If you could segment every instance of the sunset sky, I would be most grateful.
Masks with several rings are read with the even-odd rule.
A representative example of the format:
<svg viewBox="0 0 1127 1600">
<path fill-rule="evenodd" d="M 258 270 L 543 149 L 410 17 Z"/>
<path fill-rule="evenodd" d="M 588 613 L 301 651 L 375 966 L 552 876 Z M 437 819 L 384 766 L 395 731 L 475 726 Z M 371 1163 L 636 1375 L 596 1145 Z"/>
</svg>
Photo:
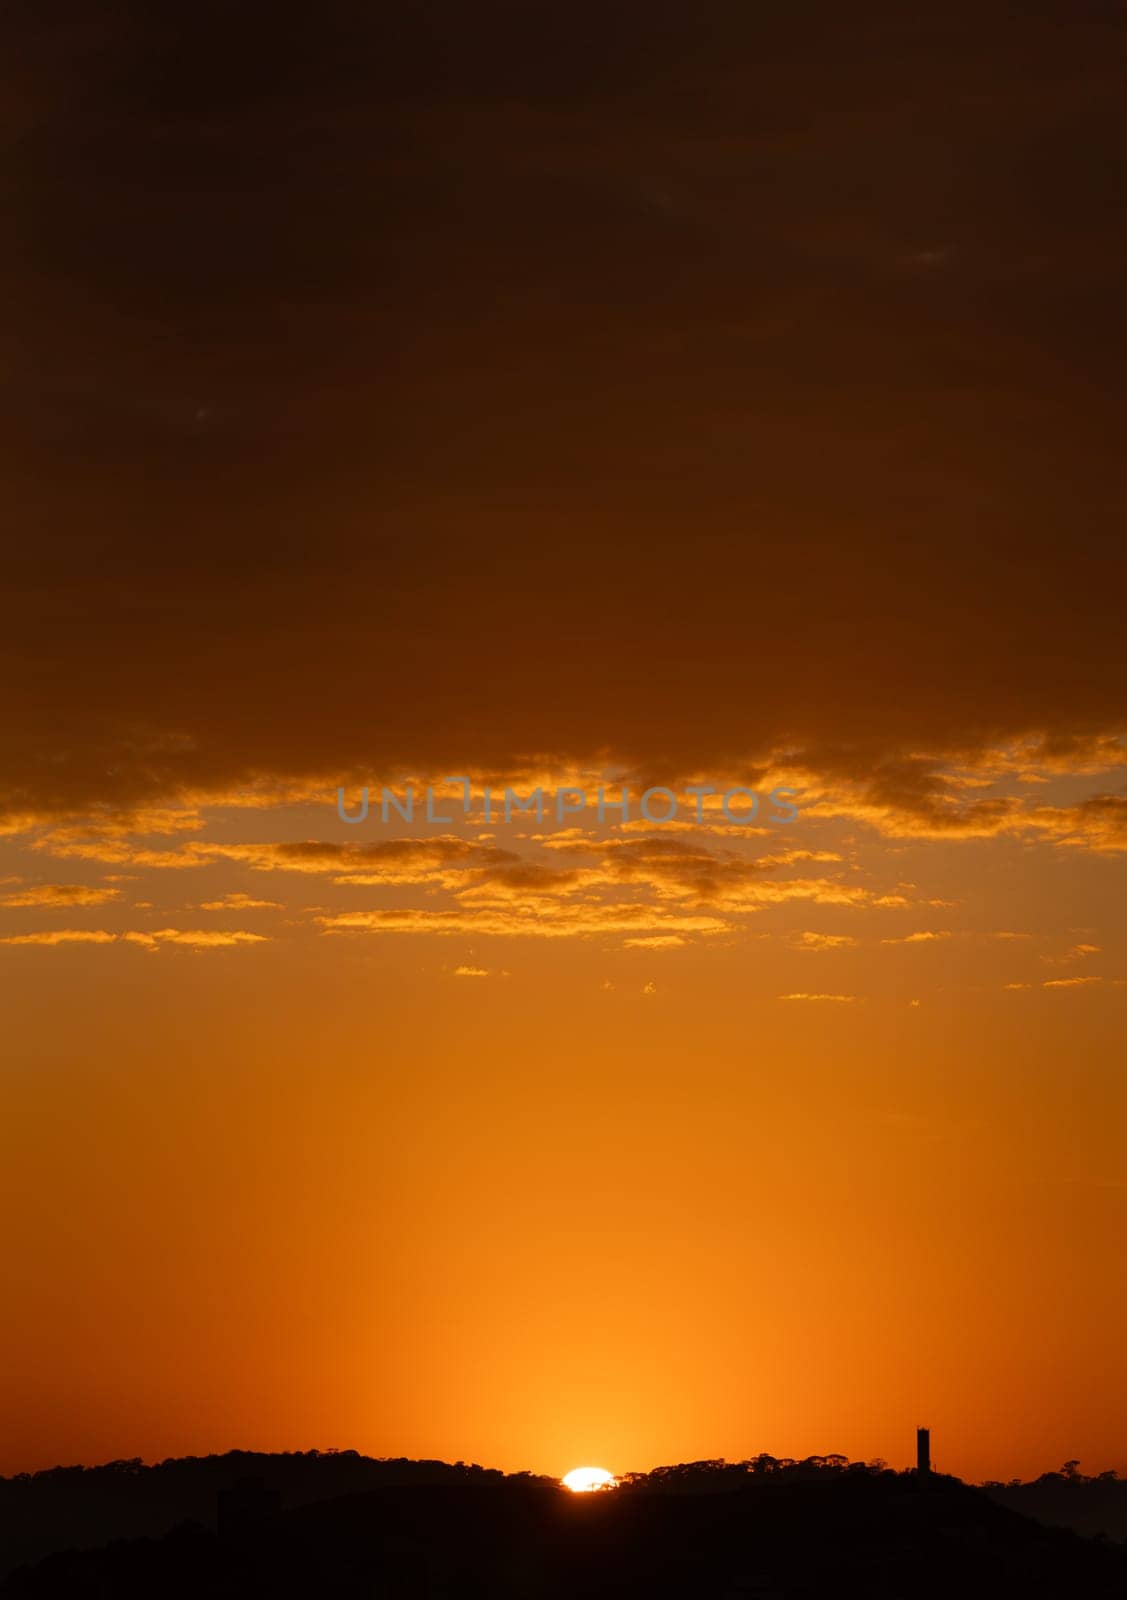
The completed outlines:
<svg viewBox="0 0 1127 1600">
<path fill-rule="evenodd" d="M 763 8 L 740 0 L 326 2 L 296 22 L 260 6 L 37 3 L 6 21 L 3 668 L 0 678 L 0 1472 L 241 1448 L 347 1448 L 557 1473 L 588 1460 L 620 1472 L 696 1457 L 841 1453 L 906 1465 L 927 1423 L 937 1466 L 972 1478 L 1031 1475 L 1078 1456 L 1084 1470 L 1127 1469 L 1127 922 L 1127 481 L 1124 477 L 1127 11 L 1110 0 Z M 729 822 L 716 794 L 659 826 L 637 812 L 646 787 L 755 790 L 756 821 Z M 586 813 L 483 819 L 483 786 L 585 790 Z M 441 825 L 380 818 L 378 792 L 468 775 L 471 806 L 440 786 Z M 630 819 L 596 821 L 598 786 L 632 794 Z M 370 816 L 350 827 L 336 811 L 368 784 Z M 774 787 L 797 790 L 797 819 L 771 820 Z"/>
</svg>

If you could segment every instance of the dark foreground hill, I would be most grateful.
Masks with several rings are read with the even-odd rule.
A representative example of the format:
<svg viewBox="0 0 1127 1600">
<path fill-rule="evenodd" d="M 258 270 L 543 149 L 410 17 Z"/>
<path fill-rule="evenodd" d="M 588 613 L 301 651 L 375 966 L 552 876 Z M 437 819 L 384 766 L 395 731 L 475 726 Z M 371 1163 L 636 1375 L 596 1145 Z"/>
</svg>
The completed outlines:
<svg viewBox="0 0 1127 1600">
<path fill-rule="evenodd" d="M 105 1600 L 194 1600 L 198 1597 L 307 1596 L 316 1600 L 574 1600 L 665 1600 L 813 1600 L 833 1596 L 888 1600 L 916 1597 L 1064 1597 L 1127 1596 L 1127 1549 L 1038 1525 L 950 1478 L 921 1485 L 913 1475 L 862 1469 L 771 1481 L 719 1473 L 671 1483 L 656 1477 L 604 1495 L 573 1496 L 537 1479 L 463 1478 L 459 1481 L 398 1483 L 284 1510 L 266 1487 L 247 1485 L 225 1499 L 219 1534 L 197 1524 L 183 1524 L 162 1538 L 122 1541 L 97 1551 L 61 1553 L 11 1574 L 0 1590 L 3 1600 L 98 1596 Z"/>
<path fill-rule="evenodd" d="M 0 1480 L 0 1578 L 15 1567 L 63 1549 L 100 1546 L 114 1540 L 163 1536 L 178 1524 L 191 1520 L 215 1532 L 220 1501 L 239 1483 L 256 1479 L 284 1510 L 377 1487 L 501 1483 L 502 1472 L 464 1463 L 450 1464 L 434 1460 L 374 1459 L 354 1451 L 311 1451 L 273 1453 L 234 1451 L 218 1456 L 173 1458 L 147 1467 L 138 1459 L 121 1460 L 94 1467 L 69 1466 Z"/>
<path fill-rule="evenodd" d="M 1127 1541 L 1127 1480 L 1120 1479 L 1112 1472 L 1093 1478 L 1085 1477 L 1074 1471 L 1046 1473 L 1034 1481 L 1007 1484 L 989 1483 L 984 1485 L 985 1492 L 999 1504 L 1045 1523 L 1067 1527 L 1090 1536 L 1102 1534 L 1112 1539 Z"/>
</svg>

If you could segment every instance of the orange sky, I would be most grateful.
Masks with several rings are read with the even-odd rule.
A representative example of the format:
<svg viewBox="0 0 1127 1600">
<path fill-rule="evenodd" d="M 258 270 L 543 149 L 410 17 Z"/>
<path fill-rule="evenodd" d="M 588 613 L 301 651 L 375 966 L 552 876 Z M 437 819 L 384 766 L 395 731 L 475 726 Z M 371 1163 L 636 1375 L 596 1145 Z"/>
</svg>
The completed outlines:
<svg viewBox="0 0 1127 1600">
<path fill-rule="evenodd" d="M 6 1393 L 0 1471 L 234 1448 L 344 1447 L 558 1472 L 588 1460 L 621 1472 L 690 1457 L 839 1452 L 906 1464 L 925 1422 L 938 1466 L 973 1477 L 1127 1466 L 1124 1089 L 1127 655 L 1123 650 L 1124 25 L 1106 6 L 813 7 L 771 16 L 722 0 L 695 7 L 354 7 L 332 0 L 314 28 L 131 6 L 95 23 L 19 15 L 4 84 L 14 132 L 3 458 L 7 504 L 0 684 L 0 1365 Z M 796 822 L 729 825 L 714 805 L 673 825 L 482 821 L 479 786 L 692 784 L 799 790 Z M 433 781 L 472 774 L 474 811 L 444 826 L 340 822 L 336 786 Z"/>
<path fill-rule="evenodd" d="M 1122 1038 L 1127 972 L 1114 883 L 1122 861 L 1090 841 L 886 839 L 871 824 L 811 819 L 744 837 L 606 829 L 561 839 L 514 822 L 481 845 L 530 864 L 434 865 L 438 849 L 486 830 L 414 830 L 422 858 L 335 860 L 296 872 L 270 856 L 262 835 L 360 851 L 403 829 L 343 828 L 329 799 L 322 806 L 200 813 L 190 834 L 86 836 L 79 842 L 46 830 L 8 843 L 9 903 L 31 882 L 100 886 L 103 904 L 10 905 L 4 912 L 8 1106 L 3 1135 L 6 1300 L 5 1367 L 16 1379 L 3 1466 L 318 1443 L 558 1470 L 588 1457 L 620 1470 L 708 1454 L 843 1452 L 905 1461 L 917 1419 L 931 1422 L 941 1464 L 968 1475 L 1030 1473 L 1077 1454 L 1092 1469 L 1122 1462 L 1123 1410 L 1116 1385 L 1127 1301 L 1115 1264 L 1124 1218 Z M 388 931 L 337 923 L 394 906 L 413 913 Z M 206 861 L 207 846 L 257 841 L 253 860 Z M 20 943 L 58 931 L 105 933 L 107 943 Z M 558 881 L 562 865 L 595 861 L 607 881 Z M 617 853 L 645 848 L 640 876 L 619 880 Z M 432 921 L 461 905 L 450 933 Z M 643 932 L 621 922 L 641 905 Z M 189 847 L 205 864 L 175 866 Z"/>
</svg>

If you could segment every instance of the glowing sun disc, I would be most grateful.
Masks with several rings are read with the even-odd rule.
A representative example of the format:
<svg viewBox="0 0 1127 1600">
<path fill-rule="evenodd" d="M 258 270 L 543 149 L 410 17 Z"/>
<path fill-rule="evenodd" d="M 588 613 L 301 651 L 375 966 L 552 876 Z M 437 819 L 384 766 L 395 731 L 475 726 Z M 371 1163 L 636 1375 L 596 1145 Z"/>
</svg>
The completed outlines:
<svg viewBox="0 0 1127 1600">
<path fill-rule="evenodd" d="M 563 1477 L 562 1482 L 565 1487 L 574 1493 L 587 1493 L 616 1488 L 616 1480 L 610 1472 L 597 1467 L 579 1467 L 570 1471 Z"/>
</svg>

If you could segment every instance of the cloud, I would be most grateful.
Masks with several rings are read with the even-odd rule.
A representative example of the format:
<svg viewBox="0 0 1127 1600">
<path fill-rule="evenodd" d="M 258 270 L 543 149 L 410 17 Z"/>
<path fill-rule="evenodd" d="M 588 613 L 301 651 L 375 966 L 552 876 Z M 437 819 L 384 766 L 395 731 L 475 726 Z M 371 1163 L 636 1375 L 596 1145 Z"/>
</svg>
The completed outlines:
<svg viewBox="0 0 1127 1600">
<path fill-rule="evenodd" d="M 483 978 L 491 975 L 489 969 L 465 965 L 460 965 L 454 969 L 454 976 L 459 977 L 479 977 Z"/>
<path fill-rule="evenodd" d="M 324 931 L 474 932 L 500 936 L 585 937 L 602 933 L 624 937 L 635 948 L 673 948 L 694 936 L 733 930 L 747 916 L 795 902 L 851 908 L 907 906 L 906 897 L 882 895 L 866 885 L 843 878 L 790 876 L 791 869 L 812 859 L 839 861 L 838 853 L 791 850 L 753 856 L 722 842 L 650 835 L 625 838 L 569 833 L 566 853 L 554 848 L 542 853 L 540 839 L 525 841 L 526 855 L 451 839 L 401 842 L 412 847 L 387 853 L 381 874 L 334 872 L 333 883 L 360 887 L 412 886 L 449 895 L 451 903 L 368 907 L 358 911 L 322 910 L 317 918 Z M 340 855 L 312 844 L 303 848 L 303 862 L 338 868 Z"/>
<path fill-rule="evenodd" d="M 281 902 L 255 898 L 242 892 L 231 892 L 218 899 L 202 902 L 198 909 L 212 911 L 263 909 L 282 910 Z"/>
<path fill-rule="evenodd" d="M 11 351 L 10 497 L 36 505 L 36 528 L 10 565 L 0 799 L 10 818 L 151 805 L 176 794 L 239 797 L 416 771 L 503 773 L 534 756 L 719 780 L 797 750 L 826 781 L 846 772 L 875 821 L 904 837 L 981 837 L 1008 826 L 1011 802 L 978 792 L 966 768 L 985 750 L 1075 773 L 1117 759 L 1127 675 L 1116 641 L 1122 574 L 1117 384 L 1107 359 L 1124 317 L 1110 281 L 1125 244 L 1114 185 L 1127 139 L 1108 110 L 1106 67 L 1065 53 L 1051 18 L 1022 15 L 1022 56 L 1040 93 L 964 94 L 952 62 L 1005 59 L 1005 23 L 954 20 L 951 49 L 920 50 L 918 36 L 833 31 L 838 67 L 800 130 L 784 123 L 809 97 L 809 56 L 754 7 L 723 7 L 723 27 L 694 35 L 690 7 L 656 30 L 634 6 L 594 61 L 576 29 L 539 51 L 478 7 L 443 7 L 441 93 L 425 9 L 350 8 L 348 49 L 316 30 L 272 39 L 272 94 L 253 94 L 254 29 L 227 30 L 228 72 L 211 113 L 147 90 L 143 64 L 170 49 L 155 8 L 127 7 L 91 49 L 56 44 L 25 7 L 12 179 L 13 224 L 32 245 L 13 264 L 8 300 L 24 309 Z M 205 79 L 213 42 L 199 25 L 179 41 L 184 84 Z M 1001 171 L 1025 173 L 1050 142 L 1060 159 L 999 192 L 979 153 L 997 149 Z M 931 235 L 952 172 L 966 175 L 957 228 Z M 903 769 L 923 759 L 951 767 L 945 796 L 928 795 Z M 406 62 L 403 92 L 357 97 L 355 84 Z M 957 94 L 939 158 L 919 143 L 911 117 L 936 126 Z M 175 194 L 155 183 L 155 151 L 172 141 L 180 168 Z M 212 234 L 222 212 L 225 261 L 200 265 L 197 241 Z M 261 305 L 284 308 L 286 339 L 262 339 Z M 676 101 L 669 84 L 690 55 L 699 94 Z M 761 104 L 770 142 L 736 125 L 745 104 Z M 730 198 L 767 161 L 754 209 Z M 864 170 L 872 204 L 857 208 L 847 178 Z M 471 540 L 489 541 L 490 571 L 464 559 Z M 223 188 L 249 162 L 272 180 Z M 675 596 L 677 636 L 654 637 Z M 863 77 L 869 115 L 857 116 L 849 93 Z M 164 538 L 152 539 L 152 496 L 163 505 Z M 1090 162 L 1094 114 L 1108 159 Z M 65 441 L 68 473 L 50 473 Z"/>
<path fill-rule="evenodd" d="M 856 996 L 849 994 L 801 992 L 795 992 L 778 996 L 778 1000 L 789 1001 L 832 1002 L 847 1003 L 855 1003 Z"/>
<path fill-rule="evenodd" d="M 1082 844 L 1106 852 L 1127 849 L 1127 795 L 1103 790 L 1077 803 L 1055 806 L 1034 804 L 1019 792 L 977 796 L 979 791 L 1018 775 L 1014 766 L 1039 754 L 1048 763 L 1044 772 L 1019 774 L 1025 783 L 1032 777 L 1092 776 L 1127 766 L 1127 739 L 1120 735 L 1060 741 L 1050 757 L 1045 740 L 1025 743 L 1018 752 L 988 746 L 967 754 L 961 769 L 942 754 L 883 756 L 868 773 L 849 755 L 811 750 L 795 758 L 799 777 L 809 792 L 802 807 L 805 817 L 864 821 L 884 837 L 966 841 L 1003 837 L 1040 839 L 1051 844 Z"/>
<path fill-rule="evenodd" d="M 378 934 L 465 935 L 502 937 L 577 938 L 650 932 L 695 935 L 727 931 L 728 924 L 715 916 L 685 912 L 668 912 L 642 905 L 558 903 L 532 913 L 523 912 L 519 907 L 439 910 L 395 908 L 319 915 L 315 920 L 326 934 Z"/>
<path fill-rule="evenodd" d="M 645 886 L 664 899 L 693 901 L 734 912 L 750 911 L 795 900 L 846 906 L 877 902 L 876 894 L 863 886 L 828 877 L 790 878 L 779 876 L 780 869 L 814 860 L 841 861 L 837 852 L 785 851 L 758 857 L 746 855 L 736 849 L 652 833 L 642 837 L 600 839 L 589 835 L 567 841 L 570 853 L 598 863 L 582 873 L 575 870 L 561 872 L 555 880 L 545 877 L 541 881 L 571 888 Z M 534 878 L 524 876 L 527 868 L 512 869 L 510 881 L 532 886 Z M 490 883 L 505 881 L 506 872 L 488 874 Z"/>
<path fill-rule="evenodd" d="M 867 754 L 865 749 L 814 745 L 767 753 L 758 768 L 716 772 L 719 785 L 741 778 L 763 790 L 781 784 L 801 791 L 801 822 L 862 824 L 883 838 L 956 842 L 1003 838 L 1110 854 L 1127 850 L 1127 794 L 1105 789 L 1068 804 L 1035 804 L 1018 784 L 1033 759 L 1046 762 L 1044 777 L 1092 777 L 1127 765 L 1127 739 L 1110 735 L 1039 737 L 1008 745 L 984 745 L 954 753 Z M 185 870 L 227 860 L 256 870 L 335 874 L 339 882 L 372 887 L 396 882 L 453 886 L 459 873 L 520 857 L 491 837 L 472 839 L 453 834 L 359 842 L 320 840 L 221 842 L 200 837 L 209 815 L 229 805 L 248 816 L 291 792 L 263 784 L 248 792 L 216 791 L 210 811 L 198 791 L 178 805 L 111 808 L 30 828 L 30 846 L 60 859 L 90 860 L 109 865 Z M 623 879 L 650 870 L 667 890 L 709 895 L 708 875 L 732 898 L 767 901 L 771 894 L 738 887 L 736 879 L 772 874 L 796 866 L 841 863 L 840 850 L 786 844 L 751 858 L 746 847 L 767 837 L 779 842 L 779 829 L 750 829 L 717 821 L 718 795 L 706 797 L 702 824 L 683 818 L 659 829 L 637 817 L 624 825 L 612 824 L 605 838 L 575 827 L 533 834 L 530 841 L 549 853 L 585 856 Z M 537 766 L 528 776 L 549 789 L 561 783 L 574 761 L 562 756 L 554 771 Z M 196 836 L 164 847 L 153 840 L 187 833 Z M 1019 786 L 1015 792 L 985 792 L 1009 781 Z M 326 781 L 315 797 L 324 802 L 333 794 Z M 516 847 L 523 835 L 512 827 L 507 838 Z M 470 771 L 471 785 L 480 786 L 481 774 Z M 724 862 L 724 845 L 737 865 Z M 579 774 L 591 791 L 591 776 Z"/>
<path fill-rule="evenodd" d="M 1092 975 L 1090 976 L 1078 976 L 1060 979 L 1043 980 L 1038 984 L 1027 982 L 1011 982 L 1004 985 L 1004 989 L 1012 991 L 1028 991 L 1038 987 L 1045 989 L 1069 989 L 1099 984 L 1104 981 L 1102 977 Z"/>
<path fill-rule="evenodd" d="M 915 944 L 942 941 L 955 937 L 951 930 L 924 930 L 915 932 L 902 936 L 882 938 L 881 944 Z"/>
<path fill-rule="evenodd" d="M 1045 955 L 1041 957 L 1042 961 L 1051 965 L 1068 965 L 1101 953 L 1100 947 L 1089 943 L 1078 943 L 1073 945 L 1061 955 L 1057 956 Z"/>
<path fill-rule="evenodd" d="M 1030 826 L 1057 845 L 1075 848 L 1087 848 L 1099 853 L 1113 854 L 1127 851 L 1127 794 L 1102 792 L 1087 798 L 1074 806 L 1058 808 L 1037 808 L 1030 814 Z"/>
<path fill-rule="evenodd" d="M 450 835 L 386 839 L 368 843 L 301 840 L 225 842 L 197 840 L 164 849 L 155 849 L 124 833 L 85 826 L 48 829 L 32 846 L 55 857 L 70 857 L 165 870 L 190 870 L 225 862 L 244 865 L 258 871 L 275 871 L 327 876 L 339 883 L 361 886 L 437 883 L 453 886 L 462 881 L 460 874 L 470 867 L 516 862 L 521 858 L 512 851 Z"/>
<path fill-rule="evenodd" d="M 792 936 L 791 942 L 796 948 L 807 951 L 828 951 L 855 947 L 859 941 L 851 935 L 831 934 L 805 931 Z"/>
<path fill-rule="evenodd" d="M 195 843 L 164 849 L 155 849 L 125 835 L 105 833 L 84 829 L 50 829 L 30 842 L 30 848 L 58 859 L 93 861 L 100 863 L 166 870 L 189 870 L 209 865 L 223 856 L 223 848 Z"/>
<path fill-rule="evenodd" d="M 839 850 L 784 845 L 764 851 L 759 841 L 706 833 L 701 837 L 657 831 L 602 836 L 575 827 L 528 837 L 514 830 L 506 846 L 449 832 L 374 839 L 232 839 L 229 819 L 218 838 L 197 832 L 198 812 L 192 811 L 183 829 L 168 815 L 158 820 L 175 842 L 157 849 L 95 819 L 50 829 L 30 842 L 40 851 L 109 859 L 145 870 L 237 868 L 317 878 L 336 890 L 407 896 L 412 905 L 371 903 L 354 913 L 339 905 L 306 908 L 323 932 L 478 932 L 493 936 L 586 937 L 607 934 L 637 948 L 674 949 L 696 938 L 740 929 L 746 918 L 795 904 L 886 911 L 931 903 L 925 896 L 881 892 L 848 866 Z M 205 911 L 281 910 L 282 902 L 237 889 L 201 902 Z M 846 948 L 852 937 L 843 934 L 803 937 L 798 948 Z M 810 865 L 838 869 L 807 876 Z M 245 808 L 238 821 L 245 826 L 253 814 Z"/>
<path fill-rule="evenodd" d="M 0 897 L 0 905 L 11 908 L 52 907 L 80 907 L 101 905 L 119 898 L 120 891 L 115 888 L 94 887 L 74 884 L 41 884 L 28 887 Z"/>
<path fill-rule="evenodd" d="M 118 933 L 101 930 L 77 930 L 67 929 L 6 936 L 0 939 L 0 944 L 52 946 L 67 944 L 99 944 L 120 943 L 135 944 L 153 951 L 164 945 L 181 945 L 199 950 L 221 948 L 267 942 L 264 936 L 245 931 L 189 930 L 166 928 L 149 932 L 134 930 Z"/>
<path fill-rule="evenodd" d="M 121 937 L 124 941 L 141 945 L 151 949 L 163 945 L 181 945 L 197 949 L 222 948 L 267 942 L 266 936 L 246 931 L 188 930 L 165 928 L 149 932 L 133 931 L 124 933 Z"/>
</svg>

